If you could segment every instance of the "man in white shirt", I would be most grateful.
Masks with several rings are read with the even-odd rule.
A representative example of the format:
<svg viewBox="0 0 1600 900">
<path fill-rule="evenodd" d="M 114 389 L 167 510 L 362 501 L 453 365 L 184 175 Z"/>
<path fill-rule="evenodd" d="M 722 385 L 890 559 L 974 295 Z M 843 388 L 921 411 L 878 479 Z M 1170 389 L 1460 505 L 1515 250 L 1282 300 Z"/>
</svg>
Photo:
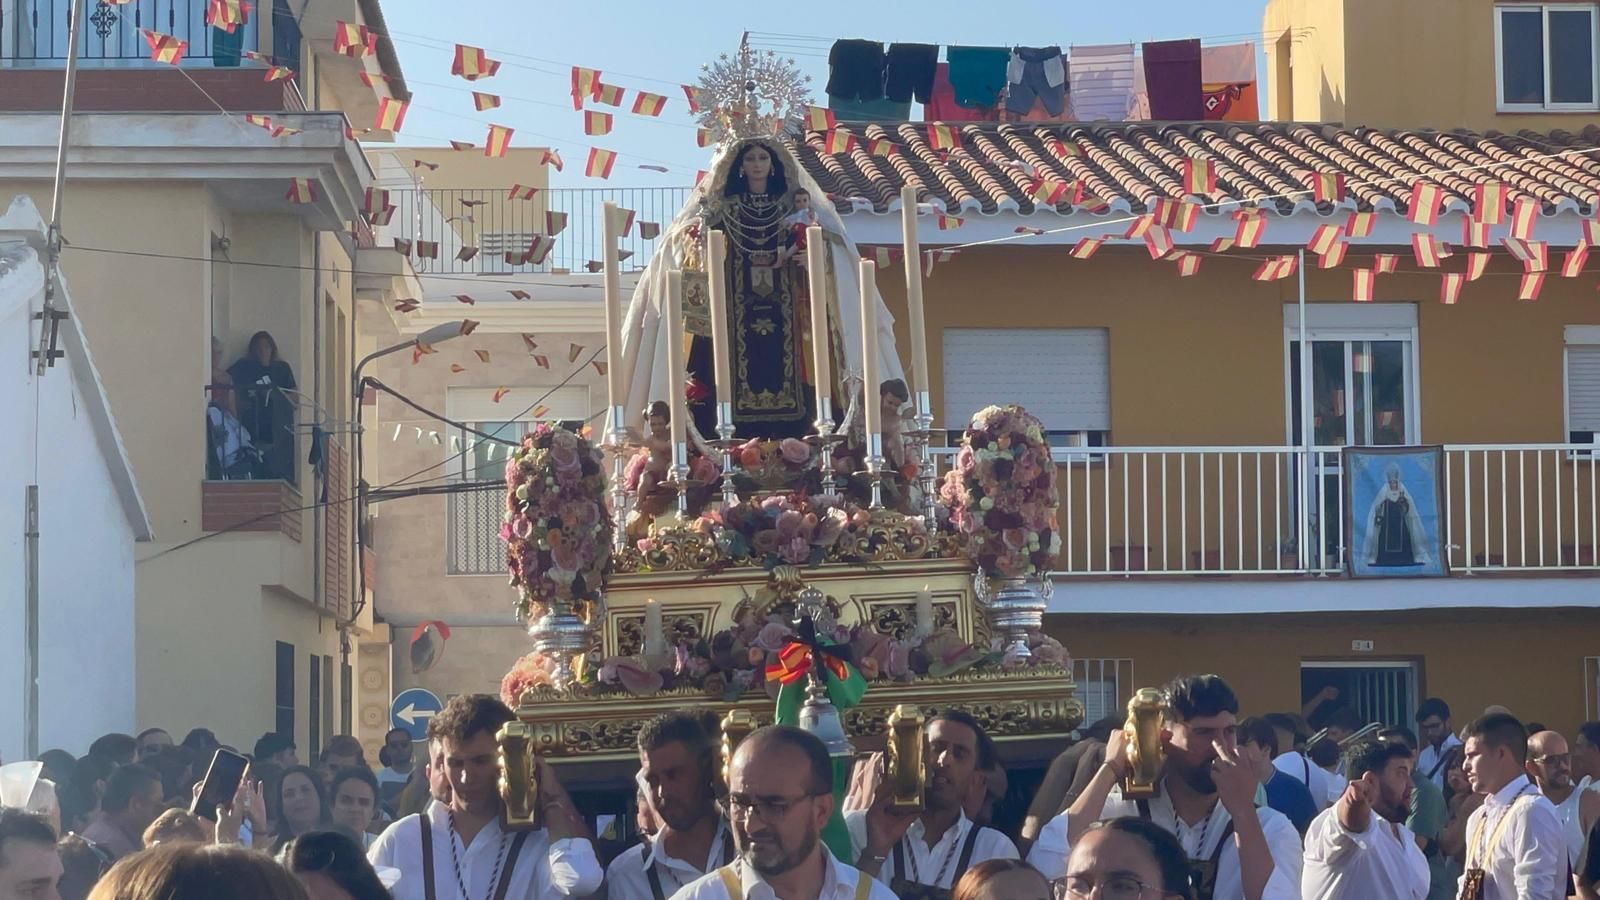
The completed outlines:
<svg viewBox="0 0 1600 900">
<path fill-rule="evenodd" d="M 495 734 L 515 716 L 498 698 L 476 694 L 453 697 L 429 723 L 429 740 L 438 742 L 451 790 L 448 802 L 431 802 L 425 812 L 401 819 L 380 836 L 367 855 L 374 866 L 400 870 L 400 879 L 391 892 L 395 900 L 478 900 L 497 896 L 510 900 L 533 900 L 590 894 L 599 887 L 603 875 L 581 818 L 547 762 L 539 760 L 539 806 L 546 827 L 530 831 L 511 832 L 502 827 L 502 807 L 498 787 L 500 772 Z"/>
<path fill-rule="evenodd" d="M 676 711 L 658 716 L 643 727 L 638 735 L 641 786 L 660 826 L 653 840 L 635 845 L 613 860 L 606 873 L 607 896 L 621 900 L 666 900 L 684 886 L 734 859 L 733 837 L 716 806 L 717 731 L 714 720 L 707 724 L 699 713 Z"/>
<path fill-rule="evenodd" d="M 1464 749 L 1465 770 L 1473 791 L 1487 796 L 1481 807 L 1472 813 L 1467 823 L 1465 869 L 1457 888 L 1461 900 L 1559 900 L 1566 896 L 1568 863 L 1565 838 L 1555 808 L 1523 774 L 1527 755 L 1527 735 L 1520 721 L 1508 714 L 1496 713 L 1483 716 L 1470 725 Z"/>
<path fill-rule="evenodd" d="M 1588 829 L 1600 814 L 1600 793 L 1589 790 L 1590 780 L 1588 775 L 1575 784 L 1572 773 L 1572 757 L 1566 739 L 1557 732 L 1547 730 L 1536 733 L 1529 738 L 1526 772 L 1541 792 L 1555 807 L 1566 838 L 1569 860 L 1574 872 L 1582 867 L 1584 844 Z"/>
<path fill-rule="evenodd" d="M 1280 752 L 1272 760 L 1275 767 L 1305 784 L 1312 797 L 1318 812 L 1329 806 L 1329 778 L 1326 772 L 1313 764 L 1305 752 L 1303 736 L 1298 732 L 1293 716 L 1282 713 L 1269 713 L 1263 717 L 1273 728 L 1277 736 Z"/>
<path fill-rule="evenodd" d="M 1304 900 L 1367 900 L 1374 897 L 1389 900 L 1425 900 L 1430 886 L 1428 864 L 1411 832 L 1402 823 L 1408 814 L 1412 782 L 1412 758 L 1410 748 L 1402 743 L 1366 742 L 1359 744 L 1348 753 L 1346 789 L 1337 803 L 1317 816 L 1305 836 L 1304 865 L 1301 884 Z"/>
<path fill-rule="evenodd" d="M 401 728 L 395 728 L 386 733 L 379 760 L 385 764 L 376 773 L 380 789 L 382 803 L 387 807 L 391 807 L 409 779 L 414 766 L 413 760 L 414 748 L 409 732 Z"/>
<path fill-rule="evenodd" d="M 1124 733 L 1112 732 L 1103 767 L 1071 808 L 1046 824 L 1027 861 L 1051 880 L 1065 875 L 1067 854 L 1076 836 L 1096 819 L 1136 816 L 1153 821 L 1179 837 L 1200 885 L 1200 900 L 1299 900 L 1302 849 L 1299 835 L 1286 817 L 1267 807 L 1255 807 L 1258 778 L 1252 758 L 1237 747 L 1237 698 L 1226 682 L 1214 675 L 1177 677 L 1167 688 L 1167 713 L 1160 735 L 1166 760 L 1152 799 L 1124 799 L 1120 783 L 1129 770 Z"/>
<path fill-rule="evenodd" d="M 729 814 L 739 858 L 694 881 L 675 894 L 673 900 L 853 900 L 897 900 L 885 885 L 835 858 L 821 840 L 821 831 L 834 809 L 833 768 L 825 745 L 813 734 L 788 726 L 769 726 L 755 730 L 738 745 L 729 766 Z"/>
<path fill-rule="evenodd" d="M 1459 759 L 1461 742 L 1454 734 L 1450 726 L 1450 708 L 1441 698 L 1431 697 L 1424 700 L 1419 706 L 1415 717 L 1422 746 L 1417 758 L 1417 768 L 1427 778 L 1443 790 L 1446 783 L 1446 773 Z"/>
<path fill-rule="evenodd" d="M 969 867 L 991 859 L 1017 859 L 1020 855 L 1011 840 L 995 829 L 975 825 L 965 814 L 963 800 L 997 763 L 993 743 L 970 713 L 951 709 L 929 720 L 925 735 L 924 809 L 919 813 L 898 814 L 890 810 L 892 796 L 883 783 L 870 808 L 845 813 L 857 868 L 891 887 L 898 896 L 921 895 L 927 887 L 949 891 Z"/>
</svg>

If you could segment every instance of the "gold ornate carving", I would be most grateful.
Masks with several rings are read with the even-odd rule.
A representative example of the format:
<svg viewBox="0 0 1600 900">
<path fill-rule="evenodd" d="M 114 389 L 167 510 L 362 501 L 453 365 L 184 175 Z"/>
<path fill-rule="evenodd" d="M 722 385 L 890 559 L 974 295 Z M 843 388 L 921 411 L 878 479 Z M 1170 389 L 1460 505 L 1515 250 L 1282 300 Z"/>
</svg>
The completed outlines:
<svg viewBox="0 0 1600 900">
<path fill-rule="evenodd" d="M 681 641 L 693 642 L 709 636 L 707 632 L 707 616 L 704 612 L 676 613 L 663 619 L 664 637 L 669 645 L 675 645 Z M 634 656 L 642 653 L 643 645 L 644 614 L 636 616 L 618 616 L 612 619 L 612 624 L 617 630 L 617 655 Z"/>
<path fill-rule="evenodd" d="M 841 561 L 857 561 L 878 562 L 926 558 L 932 548 L 932 541 L 920 521 L 885 508 L 872 511 L 867 525 L 846 531 L 832 550 L 832 558 Z"/>
<path fill-rule="evenodd" d="M 692 271 L 685 269 L 683 277 L 683 310 L 685 330 L 692 335 L 709 337 L 711 333 L 708 280 L 706 273 L 702 270 Z"/>
<path fill-rule="evenodd" d="M 709 535 L 685 525 L 675 524 L 655 531 L 649 549 L 642 552 L 642 564 L 654 571 L 690 571 L 711 569 L 719 560 L 721 555 L 714 541 Z"/>
<path fill-rule="evenodd" d="M 879 603 L 869 602 L 872 626 L 875 631 L 898 640 L 905 638 L 915 630 L 915 601 L 901 603 Z M 958 604 L 955 600 L 941 601 L 935 600 L 933 607 L 935 629 L 948 628 L 959 630 Z"/>
</svg>

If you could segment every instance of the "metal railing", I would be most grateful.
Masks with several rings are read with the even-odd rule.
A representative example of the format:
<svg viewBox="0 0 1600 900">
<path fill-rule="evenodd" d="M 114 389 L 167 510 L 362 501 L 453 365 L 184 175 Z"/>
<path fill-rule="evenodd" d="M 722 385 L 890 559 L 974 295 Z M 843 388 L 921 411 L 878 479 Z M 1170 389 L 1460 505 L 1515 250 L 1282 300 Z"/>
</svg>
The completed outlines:
<svg viewBox="0 0 1600 900">
<path fill-rule="evenodd" d="M 203 415 L 207 452 L 205 480 L 263 480 L 280 479 L 296 485 L 298 478 L 299 440 L 294 393 L 280 388 L 230 384 L 206 385 L 208 402 Z"/>
<path fill-rule="evenodd" d="M 594 188 L 538 190 L 530 199 L 513 199 L 507 188 L 390 190 L 390 201 L 397 209 L 387 225 L 378 230 L 377 244 L 386 247 L 395 238 L 437 244 L 437 258 L 419 258 L 415 244 L 412 252 L 419 274 L 468 274 L 501 276 L 517 273 L 547 273 L 558 268 L 581 273 L 589 263 L 601 260 L 603 202 L 609 201 L 635 212 L 634 223 L 621 242 L 624 270 L 643 269 L 660 241 L 642 237 L 640 223 L 657 223 L 663 230 L 687 201 L 692 188 L 658 188 Z M 550 234 L 551 214 L 566 217 L 550 252 L 540 262 L 507 260 L 507 253 L 519 256 L 529 250 L 536 236 Z M 465 247 L 477 250 L 464 260 L 459 258 Z"/>
<path fill-rule="evenodd" d="M 120 4 L 95 0 L 80 31 L 78 52 L 81 61 L 92 65 L 103 61 L 127 64 L 150 60 L 151 50 L 142 32 L 148 29 L 183 40 L 188 44 L 181 63 L 186 65 L 239 66 L 242 50 L 259 51 L 259 7 L 265 3 L 254 4 L 248 21 L 230 33 L 206 25 L 207 0 L 129 0 Z M 69 12 L 76 1 L 81 7 L 84 0 L 0 0 L 0 61 L 52 63 L 66 61 L 69 38 Z"/>
<path fill-rule="evenodd" d="M 506 500 L 504 490 L 468 490 L 448 494 L 447 575 L 504 575 L 506 571 L 506 547 L 499 537 Z"/>
<path fill-rule="evenodd" d="M 1133 682 L 1133 660 L 1129 658 L 1073 658 L 1072 667 L 1077 696 L 1084 706 L 1084 716 L 1079 728 L 1085 728 L 1103 717 L 1120 715 L 1136 687 Z"/>
</svg>

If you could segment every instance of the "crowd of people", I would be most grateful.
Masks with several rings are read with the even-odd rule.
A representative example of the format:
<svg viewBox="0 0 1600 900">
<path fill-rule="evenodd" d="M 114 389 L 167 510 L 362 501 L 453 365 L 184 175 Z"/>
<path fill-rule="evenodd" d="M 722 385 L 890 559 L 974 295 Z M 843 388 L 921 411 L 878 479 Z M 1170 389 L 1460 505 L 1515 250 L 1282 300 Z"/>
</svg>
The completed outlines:
<svg viewBox="0 0 1600 900">
<path fill-rule="evenodd" d="M 507 822 L 496 733 L 515 716 L 488 695 L 458 695 L 429 724 L 425 759 L 417 760 L 407 731 L 388 733 L 375 769 L 354 737 L 336 736 L 307 767 L 286 736 L 269 733 L 254 744 L 247 775 L 227 803 L 201 804 L 200 780 L 221 744 L 201 728 L 176 743 L 161 729 L 102 736 L 81 759 L 53 749 L 34 766 L 42 786 L 0 810 L 0 900 L 303 900 L 496 900 L 590 896 L 634 900 L 882 900 L 895 897 L 967 900 L 1550 900 L 1571 896 L 1600 900 L 1600 721 L 1579 725 L 1572 739 L 1493 706 L 1457 732 L 1445 701 L 1426 699 L 1410 723 L 1370 729 L 1342 709 L 1317 717 L 1327 726 L 1313 734 L 1301 712 L 1241 718 L 1238 699 L 1223 678 L 1202 674 L 1169 682 L 1159 734 L 1164 758 L 1153 785 L 1133 787 L 1128 734 L 1114 719 L 1093 724 L 1051 764 L 1015 834 L 996 824 L 996 805 L 1015 801 L 994 743 L 978 719 L 959 709 L 942 710 L 925 724 L 922 802 L 909 812 L 895 793 L 881 753 L 858 760 L 847 783 L 820 739 L 795 727 L 767 726 L 744 738 L 724 767 L 715 718 L 683 709 L 648 722 L 638 733 L 638 840 L 624 849 L 598 840 L 549 762 L 538 761 L 534 828 Z"/>
</svg>

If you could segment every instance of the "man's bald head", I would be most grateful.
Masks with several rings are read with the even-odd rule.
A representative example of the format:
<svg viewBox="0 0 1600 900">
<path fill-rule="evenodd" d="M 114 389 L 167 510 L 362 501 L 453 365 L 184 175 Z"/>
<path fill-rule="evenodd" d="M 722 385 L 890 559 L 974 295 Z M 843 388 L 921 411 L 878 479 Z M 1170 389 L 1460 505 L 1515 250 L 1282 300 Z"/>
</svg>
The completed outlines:
<svg viewBox="0 0 1600 900">
<path fill-rule="evenodd" d="M 1547 795 L 1552 791 L 1564 792 L 1572 787 L 1572 763 L 1569 745 L 1565 737 L 1554 731 L 1546 730 L 1534 734 L 1528 740 L 1528 758 L 1526 766 L 1529 775 Z"/>
<path fill-rule="evenodd" d="M 833 790 L 833 767 L 825 745 L 814 735 L 794 727 L 774 725 L 756 729 L 740 742 L 734 754 L 730 767 L 742 770 L 754 765 L 795 766 L 811 769 L 811 792 L 816 795 L 831 794 Z"/>
</svg>

